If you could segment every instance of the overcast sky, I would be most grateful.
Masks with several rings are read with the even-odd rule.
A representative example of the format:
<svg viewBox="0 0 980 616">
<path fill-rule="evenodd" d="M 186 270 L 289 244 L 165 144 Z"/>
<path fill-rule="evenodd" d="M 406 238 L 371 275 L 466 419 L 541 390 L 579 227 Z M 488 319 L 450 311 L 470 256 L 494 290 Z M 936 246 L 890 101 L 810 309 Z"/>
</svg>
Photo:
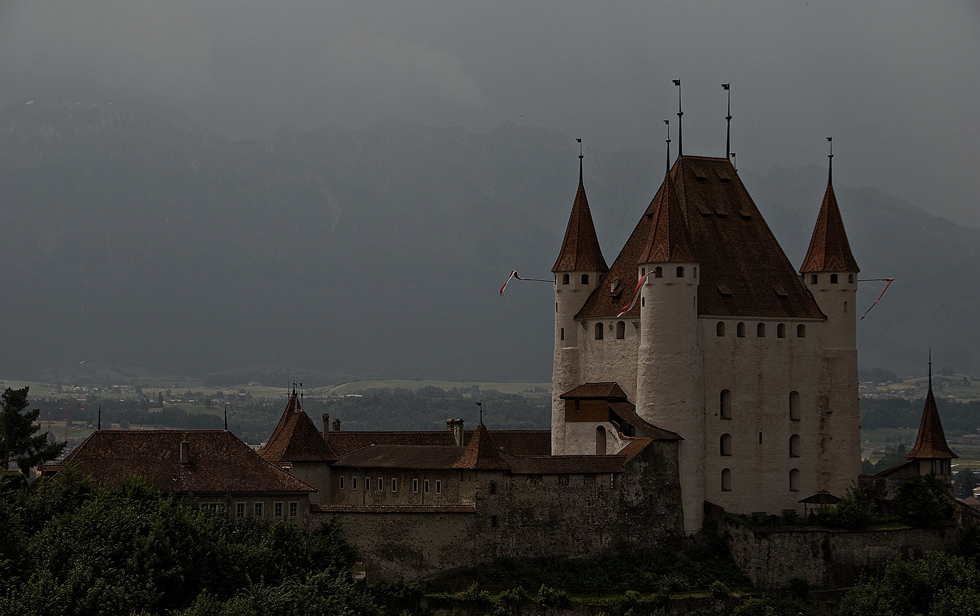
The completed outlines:
<svg viewBox="0 0 980 616">
<path fill-rule="evenodd" d="M 137 99 L 169 105 L 227 136 L 237 138 L 267 135 L 280 125 L 363 127 L 382 119 L 398 118 L 483 132 L 505 121 L 549 127 L 598 148 L 663 147 L 665 118 L 670 118 L 676 154 L 676 90 L 670 80 L 683 79 L 685 153 L 722 156 L 725 142 L 725 98 L 720 83 L 732 82 L 732 144 L 739 166 L 764 174 L 772 165 L 826 165 L 826 136 L 834 135 L 836 182 L 852 186 L 873 186 L 962 224 L 980 226 L 975 174 L 980 166 L 978 116 L 980 95 L 980 2 L 878 1 L 625 2 L 429 1 L 398 2 L 289 0 L 0 0 L 0 103 L 9 104 L 35 97 Z"/>
</svg>

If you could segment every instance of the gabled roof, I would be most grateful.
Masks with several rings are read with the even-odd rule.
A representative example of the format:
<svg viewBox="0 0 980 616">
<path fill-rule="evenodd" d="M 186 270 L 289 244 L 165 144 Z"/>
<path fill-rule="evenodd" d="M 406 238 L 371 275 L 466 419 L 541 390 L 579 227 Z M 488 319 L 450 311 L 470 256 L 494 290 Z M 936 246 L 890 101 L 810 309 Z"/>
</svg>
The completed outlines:
<svg viewBox="0 0 980 616">
<path fill-rule="evenodd" d="M 584 188 L 580 163 L 580 180 L 562 246 L 552 272 L 573 271 L 593 271 L 603 273 L 609 269 L 602 255 Z"/>
<path fill-rule="evenodd" d="M 295 390 L 291 395 L 284 411 L 272 435 L 267 442 L 258 452 L 265 460 L 272 462 L 319 462 L 336 460 L 337 456 L 332 452 L 313 422 L 301 407 Z"/>
<path fill-rule="evenodd" d="M 930 376 L 929 389 L 927 395 L 916 441 L 912 449 L 906 454 L 906 458 L 915 459 L 943 459 L 959 458 L 956 454 L 951 451 L 947 444 L 932 389 Z"/>
<path fill-rule="evenodd" d="M 587 383 L 577 387 L 561 395 L 560 399 L 621 399 L 625 400 L 627 396 L 623 390 L 614 382 L 604 382 L 600 383 Z"/>
<path fill-rule="evenodd" d="M 800 269 L 800 273 L 821 272 L 856 272 L 860 271 L 850 249 L 839 208 L 832 185 L 829 181 L 819 212 L 807 254 Z"/>
<path fill-rule="evenodd" d="M 67 457 L 61 466 L 76 465 L 80 471 L 102 483 L 111 484 L 126 476 L 143 476 L 151 486 L 164 492 L 197 494 L 313 492 L 313 488 L 264 460 L 232 433 L 221 430 L 148 430 L 144 431 L 102 430 L 93 433 Z M 180 450 L 183 440 L 189 443 L 189 464 L 180 464 Z"/>
<path fill-rule="evenodd" d="M 698 261 L 678 199 L 669 173 L 645 216 L 653 216 L 649 235 L 637 261 L 638 264 L 653 263 L 683 262 L 688 263 Z"/>
<path fill-rule="evenodd" d="M 697 307 L 699 315 L 761 317 L 792 319 L 825 318 L 782 250 L 729 161 L 723 158 L 683 156 L 676 161 L 670 173 L 681 211 L 686 221 L 691 243 L 699 262 Z M 653 217 L 668 185 L 664 182 L 605 277 L 610 284 L 598 285 L 575 318 L 614 318 L 622 309 L 638 280 L 638 263 L 650 236 Z M 615 295 L 609 289 L 616 284 L 626 292 Z M 639 316 L 639 303 L 628 315 Z"/>
<path fill-rule="evenodd" d="M 451 466 L 456 469 L 481 470 L 504 469 L 509 468 L 507 464 L 502 460 L 489 433 L 484 424 L 480 423 L 474 433 L 459 459 Z"/>
</svg>

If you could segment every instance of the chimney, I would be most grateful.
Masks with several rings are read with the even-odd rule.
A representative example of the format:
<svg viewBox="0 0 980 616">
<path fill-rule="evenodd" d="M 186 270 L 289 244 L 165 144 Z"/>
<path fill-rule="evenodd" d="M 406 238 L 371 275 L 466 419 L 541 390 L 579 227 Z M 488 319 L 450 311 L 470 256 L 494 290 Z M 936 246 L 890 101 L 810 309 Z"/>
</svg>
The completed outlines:
<svg viewBox="0 0 980 616">
<path fill-rule="evenodd" d="M 334 419 L 333 422 L 333 431 L 335 432 L 339 432 L 341 423 L 339 419 Z"/>
<path fill-rule="evenodd" d="M 183 440 L 180 445 L 180 462 L 182 465 L 186 465 L 190 463 L 189 456 L 189 441 Z"/>
<path fill-rule="evenodd" d="M 463 447 L 463 433 L 464 423 L 463 419 L 447 419 L 447 429 L 452 431 L 456 446 Z"/>
<path fill-rule="evenodd" d="M 328 441 L 329 418 L 329 414 L 324 413 L 322 416 L 322 431 L 324 442 Z"/>
</svg>

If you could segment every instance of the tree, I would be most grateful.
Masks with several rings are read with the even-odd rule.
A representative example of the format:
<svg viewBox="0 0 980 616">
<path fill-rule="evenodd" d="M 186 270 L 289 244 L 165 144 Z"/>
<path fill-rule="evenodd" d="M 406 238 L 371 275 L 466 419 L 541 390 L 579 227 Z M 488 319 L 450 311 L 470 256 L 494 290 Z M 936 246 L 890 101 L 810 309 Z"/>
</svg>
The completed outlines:
<svg viewBox="0 0 980 616">
<path fill-rule="evenodd" d="M 966 498 L 972 495 L 972 491 L 978 484 L 976 476 L 971 469 L 967 468 L 958 472 L 953 479 L 953 483 L 954 493 L 957 498 Z"/>
<path fill-rule="evenodd" d="M 27 474 L 29 469 L 39 464 L 56 458 L 64 449 L 67 443 L 49 443 L 48 432 L 37 434 L 41 427 L 33 423 L 39 415 L 39 408 L 29 412 L 24 412 L 28 405 L 28 387 L 17 390 L 7 387 L 2 395 L 2 407 L 0 407 L 0 459 L 3 463 L 3 470 L 7 469 L 11 461 L 16 461 L 22 473 Z"/>
</svg>

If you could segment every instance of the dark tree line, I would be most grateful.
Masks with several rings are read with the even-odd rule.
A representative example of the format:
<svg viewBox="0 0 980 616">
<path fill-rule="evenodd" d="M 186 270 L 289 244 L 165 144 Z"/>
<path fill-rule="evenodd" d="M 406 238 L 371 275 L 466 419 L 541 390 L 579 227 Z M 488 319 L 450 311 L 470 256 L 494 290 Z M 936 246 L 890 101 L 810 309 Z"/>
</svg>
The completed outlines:
<svg viewBox="0 0 980 616">
<path fill-rule="evenodd" d="M 906 400 L 902 399 L 875 399 L 861 398 L 861 424 L 863 429 L 888 428 L 910 428 L 914 430 L 919 426 L 925 399 Z M 938 399 L 937 404 L 944 430 L 949 435 L 975 434 L 980 432 L 980 401 L 958 402 Z"/>
</svg>

